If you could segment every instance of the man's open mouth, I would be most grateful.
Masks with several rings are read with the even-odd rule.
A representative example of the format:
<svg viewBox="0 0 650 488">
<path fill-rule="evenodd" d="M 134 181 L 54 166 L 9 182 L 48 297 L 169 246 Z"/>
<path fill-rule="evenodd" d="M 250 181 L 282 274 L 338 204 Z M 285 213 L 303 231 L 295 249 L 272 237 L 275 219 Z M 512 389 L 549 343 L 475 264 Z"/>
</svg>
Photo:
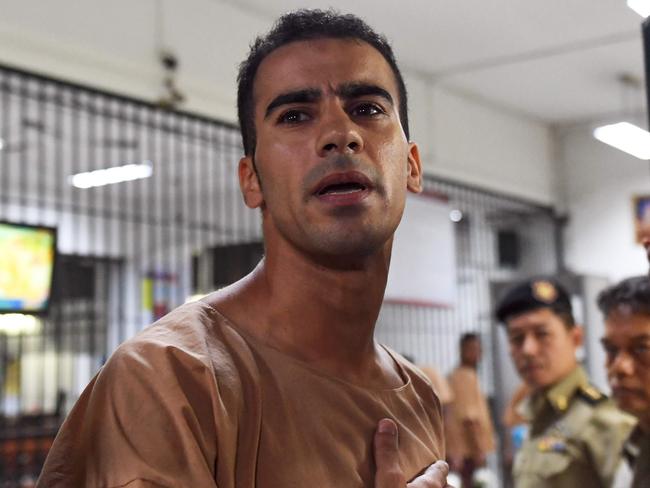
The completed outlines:
<svg viewBox="0 0 650 488">
<path fill-rule="evenodd" d="M 344 183 L 328 185 L 322 188 L 318 193 L 318 195 L 337 194 L 347 194 L 364 190 L 368 187 L 359 183 L 351 182 L 349 183 Z"/>
<path fill-rule="evenodd" d="M 361 173 L 356 171 L 339 173 L 329 175 L 321 180 L 316 186 L 314 194 L 318 196 L 328 196 L 347 195 L 367 191 L 372 189 L 372 183 L 366 176 Z"/>
</svg>

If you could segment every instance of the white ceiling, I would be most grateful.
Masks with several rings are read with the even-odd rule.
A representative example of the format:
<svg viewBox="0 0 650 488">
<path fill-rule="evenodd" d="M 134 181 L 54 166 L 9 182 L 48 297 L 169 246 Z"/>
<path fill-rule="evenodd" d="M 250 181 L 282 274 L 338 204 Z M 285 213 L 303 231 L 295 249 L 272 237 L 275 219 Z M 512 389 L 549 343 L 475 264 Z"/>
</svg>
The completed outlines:
<svg viewBox="0 0 650 488">
<path fill-rule="evenodd" d="M 326 4 L 316 0 L 230 0 L 233 4 L 259 17 L 271 20 L 284 12 L 300 8 L 324 8 L 331 6 L 341 11 L 358 14 L 377 30 L 385 34 L 393 44 L 399 62 L 402 67 L 451 88 L 481 99 L 504 109 L 516 112 L 550 124 L 593 120 L 625 110 L 645 110 L 645 95 L 640 90 L 624 89 L 618 79 L 624 73 L 643 79 L 643 56 L 640 29 L 642 18 L 627 7 L 625 0 L 391 0 L 331 0 Z"/>
</svg>

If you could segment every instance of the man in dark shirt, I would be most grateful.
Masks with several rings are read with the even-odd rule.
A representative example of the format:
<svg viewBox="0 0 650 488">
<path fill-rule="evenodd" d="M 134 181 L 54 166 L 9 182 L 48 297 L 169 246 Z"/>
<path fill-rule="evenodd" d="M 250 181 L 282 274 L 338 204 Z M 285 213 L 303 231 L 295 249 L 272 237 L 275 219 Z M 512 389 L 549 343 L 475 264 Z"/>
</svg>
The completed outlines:
<svg viewBox="0 0 650 488">
<path fill-rule="evenodd" d="M 626 467 L 633 474 L 632 488 L 650 488 L 650 275 L 626 279 L 602 292 L 599 297 L 598 304 L 605 317 L 605 332 L 602 343 L 606 352 L 606 364 L 613 397 L 619 407 L 637 418 L 638 423 L 624 447 L 623 452 L 627 465 L 622 465 L 617 475 L 624 479 Z M 645 246 L 650 264 L 650 241 L 645 241 Z"/>
</svg>

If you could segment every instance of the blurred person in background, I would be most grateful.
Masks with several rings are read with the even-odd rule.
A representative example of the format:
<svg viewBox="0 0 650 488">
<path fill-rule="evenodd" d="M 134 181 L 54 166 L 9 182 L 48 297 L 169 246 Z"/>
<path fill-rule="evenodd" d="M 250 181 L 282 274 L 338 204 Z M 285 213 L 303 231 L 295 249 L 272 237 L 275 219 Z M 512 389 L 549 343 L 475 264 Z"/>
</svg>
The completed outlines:
<svg viewBox="0 0 650 488">
<path fill-rule="evenodd" d="M 638 423 L 623 447 L 623 462 L 618 470 L 614 486 L 619 487 L 644 488 L 650 487 L 650 275 L 628 278 L 600 293 L 598 300 L 598 304 L 605 317 L 605 332 L 602 343 L 606 353 L 606 362 L 608 377 L 614 400 L 621 409 L 636 417 Z M 650 265 L 650 240 L 645 242 Z"/>
<path fill-rule="evenodd" d="M 447 454 L 451 470 L 460 473 L 463 488 L 468 488 L 473 486 L 474 475 L 477 469 L 485 466 L 487 455 L 494 450 L 494 432 L 489 409 L 486 399 L 481 390 L 477 370 L 482 354 L 481 344 L 478 334 L 472 333 L 467 333 L 462 335 L 459 342 L 460 365 L 447 377 L 453 398 L 448 407 L 445 421 Z"/>
<path fill-rule="evenodd" d="M 633 420 L 621 411 L 601 392 L 592 385 L 576 357 L 577 349 L 582 345 L 583 331 L 575 322 L 569 295 L 556 281 L 549 278 L 527 280 L 509 289 L 497 305 L 496 316 L 506 327 L 512 358 L 520 376 L 531 390 L 520 411 L 529 424 L 529 435 L 515 456 L 513 471 L 514 484 L 518 488 L 609 488 L 622 457 L 618 454 L 633 425 Z"/>
</svg>

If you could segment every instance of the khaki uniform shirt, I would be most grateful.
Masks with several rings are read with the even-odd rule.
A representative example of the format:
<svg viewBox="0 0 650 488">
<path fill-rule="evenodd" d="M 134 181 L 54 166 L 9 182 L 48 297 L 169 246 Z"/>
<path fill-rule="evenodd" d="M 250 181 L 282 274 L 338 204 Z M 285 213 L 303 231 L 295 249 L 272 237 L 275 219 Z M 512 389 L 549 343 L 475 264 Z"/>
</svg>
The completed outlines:
<svg viewBox="0 0 650 488">
<path fill-rule="evenodd" d="M 408 477 L 413 477 L 434 461 L 444 457 L 440 405 L 427 379 L 413 366 L 390 351 L 404 384 L 396 389 L 376 389 L 350 383 L 320 372 L 246 335 L 206 302 L 185 304 L 119 347 L 85 390 L 61 428 L 46 461 L 38 486 L 49 488 L 118 488 L 171 487 L 175 488 L 330 487 L 373 487 L 374 481 L 372 442 L 378 420 L 386 416 L 395 419 L 399 425 L 400 461 Z"/>
<path fill-rule="evenodd" d="M 485 455 L 494 450 L 494 431 L 487 402 L 480 388 L 478 377 L 475 369 L 460 365 L 448 377 L 453 396 L 453 400 L 450 404 L 445 422 L 447 442 L 447 451 L 449 456 L 461 459 L 474 456 L 478 453 Z M 473 439 L 471 434 L 465 423 L 469 420 L 476 423 L 477 438 Z"/>
<path fill-rule="evenodd" d="M 620 460 L 621 448 L 634 423 L 633 418 L 618 410 L 611 401 L 589 384 L 587 376 L 581 367 L 577 367 L 568 376 L 546 391 L 532 395 L 526 402 L 523 413 L 530 421 L 530 435 L 515 457 L 513 472 L 516 488 L 609 488 Z"/>
</svg>

